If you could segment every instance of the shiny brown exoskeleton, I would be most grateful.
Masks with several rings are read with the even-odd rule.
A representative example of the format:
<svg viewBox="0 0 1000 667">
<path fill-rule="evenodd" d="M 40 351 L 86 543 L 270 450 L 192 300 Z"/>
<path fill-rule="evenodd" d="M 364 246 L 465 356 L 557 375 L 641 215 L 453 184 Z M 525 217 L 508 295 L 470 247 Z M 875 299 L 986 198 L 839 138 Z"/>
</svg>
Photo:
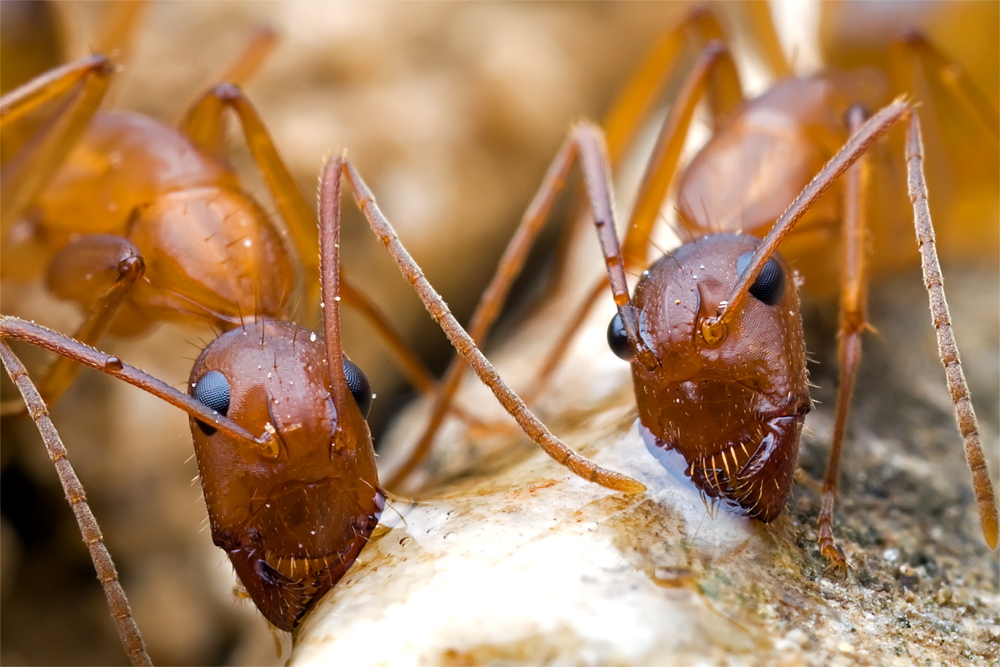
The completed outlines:
<svg viewBox="0 0 1000 667">
<path fill-rule="evenodd" d="M 878 99 L 881 83 L 869 73 L 831 72 L 804 78 L 785 78 L 756 98 L 744 101 L 733 59 L 717 40 L 704 47 L 665 122 L 642 181 L 621 251 L 612 226 L 596 218 L 618 313 L 608 331 L 612 349 L 630 361 L 640 421 L 663 446 L 678 450 L 686 459 L 688 475 L 708 497 L 723 499 L 764 522 L 774 519 L 786 504 L 797 459 L 801 422 L 809 407 L 804 347 L 793 278 L 777 251 L 780 242 L 802 269 L 806 285 L 840 286 L 839 356 L 841 380 L 818 533 L 820 550 L 836 568 L 846 568 L 846 560 L 834 541 L 832 524 L 841 449 L 866 323 L 868 205 L 871 174 L 870 148 L 897 123 L 907 124 L 904 151 L 912 216 L 939 349 L 973 481 L 984 537 L 993 549 L 997 543 L 997 507 L 947 310 L 925 182 L 923 137 L 915 105 L 899 97 L 869 118 L 864 105 Z M 715 134 L 676 178 L 678 216 L 682 233 L 693 239 L 643 272 L 630 300 L 624 274 L 643 267 L 659 206 L 676 173 L 681 147 L 699 99 L 711 98 Z M 980 102 L 975 86 L 918 34 L 909 33 L 901 46 L 918 62 L 921 74 L 938 82 L 952 102 L 974 123 L 996 126 L 996 112 Z M 906 228 L 887 216 L 880 218 L 874 245 L 884 266 L 898 265 L 913 249 L 900 242 Z M 759 36 L 778 76 L 789 76 L 763 2 L 745 5 L 758 24 Z M 721 36 L 718 20 L 710 11 L 697 10 L 665 40 L 668 45 L 691 33 L 710 40 Z M 616 139 L 612 154 L 621 151 L 624 132 L 650 100 L 648 92 L 642 102 L 625 98 L 608 125 Z M 587 181 L 593 190 L 607 160 L 602 141 L 585 128 L 576 139 L 596 166 Z M 652 57 L 649 64 L 666 65 L 661 51 Z M 845 185 L 833 188 L 842 174 Z"/>
<path fill-rule="evenodd" d="M 328 363 L 326 342 L 309 330 L 292 323 L 262 320 L 220 336 L 200 355 L 191 372 L 192 395 L 255 433 L 274 429 L 275 449 L 248 448 L 224 433 L 193 418 L 192 433 L 214 543 L 226 552 L 252 601 L 278 629 L 290 631 L 313 602 L 333 586 L 356 559 L 375 526 L 383 506 L 370 433 L 362 410 L 371 406 L 371 392 L 358 369 L 345 359 L 337 371 Z M 345 373 L 357 382 L 352 387 Z"/>
<path fill-rule="evenodd" d="M 804 417 L 811 407 L 805 369 L 805 351 L 797 290 L 789 284 L 790 268 L 778 254 L 768 261 L 754 298 L 747 302 L 738 328 L 720 344 L 710 347 L 697 333 L 699 321 L 718 312 L 760 243 L 753 236 L 708 235 L 663 257 L 644 272 L 632 296 L 632 305 L 641 312 L 638 331 L 659 363 L 653 369 L 634 363 L 633 372 L 640 422 L 653 433 L 662 447 L 681 450 L 689 465 L 686 473 L 707 496 L 735 503 L 749 514 L 763 521 L 773 520 L 783 509 L 797 463 L 798 443 Z M 619 316 L 609 327 L 609 342 L 620 357 L 634 358 Z"/>
<path fill-rule="evenodd" d="M 847 562 L 834 540 L 832 525 L 841 449 L 866 319 L 868 205 L 884 198 L 868 194 L 873 168 L 868 152 L 895 124 L 907 124 L 904 153 L 912 213 L 879 219 L 874 244 L 882 267 L 913 260 L 912 245 L 900 242 L 914 225 L 940 353 L 973 480 L 984 535 L 991 548 L 998 542 L 996 503 L 947 311 L 924 180 L 923 140 L 915 105 L 902 98 L 887 100 L 882 79 L 870 72 L 829 72 L 795 79 L 781 51 L 765 2 L 741 3 L 757 31 L 763 58 L 781 80 L 755 99 L 744 100 L 738 69 L 723 43 L 720 20 L 711 9 L 697 9 L 665 37 L 630 81 L 606 121 L 607 147 L 601 130 L 585 122 L 574 127 L 554 160 L 469 328 L 478 339 L 487 332 L 574 162 L 581 165 L 609 276 L 595 284 L 565 332 L 552 336 L 558 343 L 531 386 L 535 397 L 569 346 L 567 342 L 609 280 L 619 313 L 608 330 L 612 349 L 631 361 L 639 419 L 660 443 L 684 455 L 689 476 L 707 496 L 736 506 L 749 515 L 768 522 L 780 514 L 789 497 L 803 419 L 810 406 L 795 274 L 777 253 L 778 243 L 800 267 L 807 286 L 840 291 L 839 354 L 841 379 L 818 530 L 820 551 L 839 569 Z M 688 42 L 693 37 L 705 45 L 674 98 L 641 180 L 621 250 L 616 236 L 609 176 Z M 900 47 L 916 62 L 917 78 L 930 79 L 973 127 L 987 127 L 983 142 L 996 153 L 996 111 L 981 103 L 976 87 L 919 34 L 909 33 Z M 691 241 L 645 270 L 653 226 L 668 188 L 675 183 L 681 235 Z M 713 136 L 679 174 L 680 158 L 694 114 L 703 98 L 708 100 Z M 452 367 L 434 414 L 439 418 L 462 370 Z M 430 447 L 430 430 L 402 470 L 411 470 Z M 624 275 L 641 273 L 633 300 Z M 881 110 L 866 121 L 865 105 Z"/>
<path fill-rule="evenodd" d="M 371 391 L 359 370 L 345 358 L 328 363 L 328 345 L 309 330 L 287 322 L 260 321 L 222 335 L 200 355 L 191 372 L 191 395 L 253 432 L 273 432 L 274 448 L 251 448 L 206 424 L 192 418 L 192 433 L 214 543 L 226 552 L 248 594 L 269 621 L 282 630 L 291 631 L 311 605 L 343 576 L 369 538 L 383 507 L 371 438 L 364 416 L 371 404 Z"/>
<path fill-rule="evenodd" d="M 363 373 L 344 356 L 340 347 L 339 302 L 339 226 L 326 224 L 323 240 L 323 280 L 325 338 L 288 321 L 259 320 L 223 334 L 205 349 L 192 370 L 190 389 L 193 399 L 107 355 L 34 324 L 3 315 L 1 335 L 31 342 L 130 382 L 190 412 L 201 481 L 215 543 L 225 550 L 251 598 L 268 620 L 281 630 L 291 631 L 311 605 L 337 582 L 357 557 L 376 524 L 383 505 L 371 439 L 365 417 L 373 396 Z M 135 629 L 120 631 L 134 661 L 142 662 L 141 642 Z M 47 411 L 39 396 L 28 401 L 34 417 Z M 127 602 L 113 601 L 116 618 L 127 618 Z M 106 554 L 95 558 L 99 571 L 111 561 Z M 26 373 L 7 364 L 13 375 L 27 381 Z M 331 187 L 324 188 L 324 201 L 331 201 Z"/>
<path fill-rule="evenodd" d="M 646 488 L 628 477 L 596 466 L 558 441 L 506 385 L 425 278 L 375 204 L 372 194 L 350 163 L 340 157 L 330 160 L 323 174 L 320 196 L 322 290 L 324 307 L 324 338 L 296 324 L 262 319 L 223 334 L 206 348 L 191 371 L 190 397 L 106 354 L 38 325 L 9 316 L 0 316 L 0 337 L 26 341 L 129 382 L 189 412 L 201 479 L 214 542 L 225 550 L 251 598 L 267 619 L 279 629 L 293 631 L 304 615 L 347 571 L 371 535 L 383 507 L 370 433 L 364 418 L 373 397 L 365 377 L 344 355 L 340 347 L 339 202 L 341 177 L 346 177 L 369 224 L 464 359 L 475 370 L 519 424 L 547 453 L 577 474 L 613 489 L 634 493 Z M 86 515 L 79 519 L 130 657 L 137 663 L 149 662 L 100 534 L 66 458 L 65 451 L 47 416 L 46 405 L 6 343 L 0 340 L 0 352 L 59 468 L 73 508 Z"/>
<path fill-rule="evenodd" d="M 295 303 L 305 319 L 318 318 L 316 218 L 277 151 L 264 123 L 237 83 L 251 76 L 276 42 L 273 33 L 262 28 L 226 72 L 228 82 L 213 86 L 190 107 L 177 128 L 136 112 L 98 110 L 116 69 L 113 59 L 96 54 L 42 73 L 0 98 L 0 129 L 3 141 L 0 202 L 2 274 L 5 281 L 34 279 L 42 271 L 47 288 L 58 297 L 78 304 L 86 316 L 73 338 L 94 345 L 108 332 L 120 336 L 139 336 L 161 321 L 207 324 L 225 331 L 254 318 L 288 319 Z M 429 394 L 435 390 L 433 377 L 366 294 L 344 281 L 342 298 L 370 321 L 415 387 Z M 254 162 L 261 172 L 279 215 L 273 216 L 246 190 L 227 158 L 227 113 L 235 114 Z M 140 13 L 143 3 L 119 3 L 109 20 L 117 29 L 100 45 L 119 54 Z M 59 359 L 41 380 L 39 389 L 50 404 L 68 388 L 78 366 Z"/>
</svg>

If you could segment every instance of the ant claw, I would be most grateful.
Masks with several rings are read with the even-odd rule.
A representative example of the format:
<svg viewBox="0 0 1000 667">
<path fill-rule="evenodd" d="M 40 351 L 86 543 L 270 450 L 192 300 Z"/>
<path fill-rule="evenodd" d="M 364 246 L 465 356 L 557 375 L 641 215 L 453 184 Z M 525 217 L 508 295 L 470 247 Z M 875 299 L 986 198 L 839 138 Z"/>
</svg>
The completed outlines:
<svg viewBox="0 0 1000 667">
<path fill-rule="evenodd" d="M 820 551 L 823 557 L 829 562 L 823 573 L 824 577 L 834 574 L 841 579 L 846 578 L 848 571 L 851 567 L 843 551 L 840 546 L 833 543 L 821 545 Z"/>
</svg>

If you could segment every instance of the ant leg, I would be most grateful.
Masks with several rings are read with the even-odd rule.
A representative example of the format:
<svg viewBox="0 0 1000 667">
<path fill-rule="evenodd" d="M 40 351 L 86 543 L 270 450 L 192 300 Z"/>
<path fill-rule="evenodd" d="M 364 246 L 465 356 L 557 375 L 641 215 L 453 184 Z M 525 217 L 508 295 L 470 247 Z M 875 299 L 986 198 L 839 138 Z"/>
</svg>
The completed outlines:
<svg viewBox="0 0 1000 667">
<path fill-rule="evenodd" d="M 866 312 L 867 306 L 866 243 L 867 222 L 864 205 L 867 200 L 869 160 L 866 153 L 845 173 L 844 212 L 841 266 L 842 271 L 838 339 L 839 379 L 836 414 L 829 459 L 822 491 L 822 507 L 818 520 L 818 542 L 821 552 L 830 562 L 830 568 L 844 574 L 848 565 L 843 553 L 835 543 L 833 527 L 833 512 L 839 475 L 839 465 L 847 418 L 861 356 L 861 334 L 867 327 Z M 849 134 L 854 136 L 865 120 L 865 112 L 856 105 L 848 111 Z"/>
<path fill-rule="evenodd" d="M 436 379 L 422 364 L 384 314 L 367 296 L 341 275 L 340 282 L 340 296 L 364 317 L 376 330 L 383 339 L 390 351 L 396 358 L 398 364 L 414 387 L 424 395 L 434 395 L 438 388 Z"/>
<path fill-rule="evenodd" d="M 65 447 L 48 414 L 48 408 L 30 379 L 25 368 L 6 342 L 0 341 L 0 355 L 10 377 L 18 388 L 42 438 L 55 467 L 66 497 L 73 511 L 115 620 L 121 640 L 133 665 L 151 665 L 141 634 L 131 614 L 131 609 L 124 591 L 121 586 L 112 558 L 106 547 L 98 524 L 87 502 L 84 489 L 71 464 Z"/>
<path fill-rule="evenodd" d="M 948 224 L 939 226 L 937 232 L 938 250 L 948 258 L 995 257 L 1000 250 L 997 235 L 983 234 L 984 221 L 997 217 L 997 185 L 1000 180 L 1000 114 L 961 67 L 941 53 L 917 31 L 907 31 L 890 49 L 889 71 L 896 89 L 908 91 L 920 106 L 924 147 L 931 159 L 925 166 L 929 187 L 935 191 L 934 212 L 940 218 L 947 214 Z M 893 193 L 902 191 L 901 176 L 897 176 Z M 893 144 L 893 150 L 903 152 L 902 141 Z M 896 233 L 907 233 L 901 223 Z M 984 245 L 985 239 L 990 239 L 990 245 Z"/>
<path fill-rule="evenodd" d="M 893 46 L 891 54 L 897 62 L 893 68 L 905 71 L 910 84 L 906 89 L 915 90 L 924 89 L 928 75 L 960 104 L 966 116 L 974 119 L 978 127 L 977 138 L 984 132 L 996 143 L 1000 142 L 1000 117 L 997 110 L 983 95 L 977 86 L 958 64 L 948 59 L 940 52 L 917 30 L 909 30 Z M 897 64 L 903 54 L 907 57 L 904 65 Z"/>
<path fill-rule="evenodd" d="M 699 7 L 690 12 L 680 23 L 664 33 L 623 88 L 602 123 L 606 138 L 610 162 L 613 168 L 619 164 L 625 151 L 631 144 L 635 134 L 641 126 L 641 120 L 649 115 L 657 98 L 676 67 L 687 37 L 693 34 L 703 43 L 713 40 L 723 40 L 723 34 L 718 18 L 709 7 Z"/>
<path fill-rule="evenodd" d="M 570 168 L 579 158 L 587 183 L 591 209 L 596 216 L 613 222 L 612 204 L 607 184 L 606 155 L 595 156 L 587 148 L 591 132 L 590 125 L 582 124 L 572 128 L 567 138 L 559 150 L 507 247 L 491 282 L 486 289 L 473 315 L 469 329 L 472 339 L 477 342 L 483 340 L 494 322 L 514 280 L 522 268 L 528 252 L 548 217 L 556 197 L 563 187 Z M 442 423 L 449 404 L 459 386 L 465 367 L 461 359 L 455 359 L 446 373 L 441 393 L 432 409 L 431 416 L 414 449 L 388 482 L 389 487 L 397 486 L 425 459 L 430 450 L 434 436 Z M 595 290 L 591 290 L 591 294 L 571 322 L 567 333 L 572 336 L 595 300 Z M 554 369 L 561 353 L 557 351 L 551 354 L 543 367 Z M 602 278 L 598 289 L 603 288 L 604 282 Z M 599 167 L 595 164 L 602 161 L 605 166 Z"/>
<path fill-rule="evenodd" d="M 545 390 L 551 378 L 561 363 L 570 348 L 568 342 L 572 340 L 583 325 L 592 309 L 597 302 L 601 293 L 608 287 L 608 280 L 606 274 L 602 276 L 594 283 L 561 333 L 556 339 L 559 343 L 548 353 L 524 394 L 524 401 L 531 406 Z"/>
<path fill-rule="evenodd" d="M 436 396 L 440 390 L 437 380 L 424 365 L 383 313 L 370 298 L 357 288 L 341 273 L 339 289 L 344 303 L 361 314 L 376 331 L 414 388 L 426 396 Z M 460 419 L 471 426 L 482 425 L 480 421 L 455 405 L 448 407 Z"/>
<path fill-rule="evenodd" d="M 224 155 L 226 142 L 225 109 L 232 109 L 239 119 L 242 131 L 253 158 L 261 172 L 286 227 L 285 231 L 291 238 L 304 268 L 298 282 L 304 281 L 309 297 L 318 297 L 319 247 L 316 232 L 316 218 L 291 176 L 262 120 L 242 91 L 235 85 L 224 83 L 215 86 L 203 95 L 189 110 L 179 128 L 197 145 L 220 157 Z M 316 302 L 317 298 L 306 298 L 309 303 Z"/>
<path fill-rule="evenodd" d="M 719 19 L 710 7 L 698 7 L 688 13 L 683 20 L 662 35 L 619 93 L 602 123 L 611 169 L 618 168 L 643 121 L 651 112 L 667 83 L 679 69 L 679 62 L 687 40 L 691 38 L 698 44 L 705 44 L 716 40 L 722 42 L 724 37 Z M 742 91 L 733 67 L 731 75 L 713 77 L 710 87 L 713 106 L 723 114 L 729 114 L 742 99 Z M 550 290 L 557 291 L 561 285 L 572 233 L 577 229 L 575 223 L 567 228 L 557 250 Z M 586 206 L 582 202 L 576 206 L 571 219 L 583 226 Z M 720 119 L 720 112 L 712 116 L 717 124 Z M 683 104 L 675 99 L 673 109 Z M 688 75 L 684 84 L 690 81 L 693 75 Z"/>
<path fill-rule="evenodd" d="M 514 280 L 521 270 L 528 253 L 548 217 L 557 195 L 561 190 L 576 156 L 576 128 L 573 128 L 556 155 L 534 197 L 524 214 L 518 227 L 508 244 L 491 281 L 480 300 L 472 317 L 469 330 L 472 340 L 478 344 L 486 335 L 494 322 Z M 442 423 L 448 407 L 460 384 L 466 364 L 458 357 L 452 361 L 445 374 L 440 393 L 432 408 L 429 420 L 411 454 L 395 472 L 386 485 L 390 488 L 396 488 L 425 459 L 431 448 L 434 436 Z"/>
<path fill-rule="evenodd" d="M 705 92 L 711 77 L 716 81 L 728 81 L 727 89 L 741 91 L 739 80 L 731 54 L 721 42 L 714 41 L 703 49 L 695 66 L 685 81 L 676 101 L 664 122 L 643 176 L 628 223 L 622 249 L 626 270 L 634 271 L 645 269 L 652 230 L 668 187 L 674 179 L 681 152 L 693 114 L 698 102 Z"/>
<path fill-rule="evenodd" d="M 145 0 L 129 0 L 122 2 L 116 2 L 112 4 L 104 20 L 101 34 L 91 46 L 93 52 L 107 55 L 116 65 L 127 62 L 137 24 L 141 21 L 148 4 Z"/>
<path fill-rule="evenodd" d="M 667 190 L 674 178 L 691 119 L 698 102 L 708 89 L 716 91 L 715 99 L 742 98 L 741 85 L 731 55 L 721 42 L 713 41 L 702 51 L 695 66 L 687 77 L 662 127 L 642 180 L 626 231 L 624 250 L 626 271 L 640 271 L 646 267 L 652 228 Z M 573 339 L 607 283 L 607 278 L 602 276 L 589 291 L 572 318 L 556 340 L 565 342 Z M 563 342 L 554 347 L 542 364 L 526 400 L 530 405 L 537 396 L 548 379 L 554 372 L 568 348 Z"/>
<path fill-rule="evenodd" d="M 354 198 L 373 231 L 390 253 L 404 277 L 415 289 L 434 320 L 440 325 L 455 348 L 518 423 L 526 434 L 538 443 L 547 454 L 579 476 L 611 489 L 631 493 L 638 493 L 645 490 L 645 486 L 628 476 L 602 468 L 574 452 L 551 434 L 548 430 L 527 408 L 518 396 L 509 388 L 479 349 L 472 337 L 464 330 L 451 313 L 443 300 L 426 279 L 421 270 L 400 242 L 394 230 L 378 208 L 371 192 L 351 164 L 343 161 L 338 173 L 344 172 L 351 186 Z"/>
<path fill-rule="evenodd" d="M 258 26 L 235 59 L 219 74 L 213 76 L 196 89 L 207 89 L 219 82 L 224 82 L 239 87 L 246 86 L 249 82 L 259 71 L 278 44 L 278 34 L 268 26 Z M 220 156 L 225 150 L 225 131 L 215 135 L 212 145 L 199 144 Z M 184 117 L 190 112 L 186 111 L 175 124 L 183 127 Z M 189 110 L 196 104 L 197 100 L 184 107 Z"/>
<path fill-rule="evenodd" d="M 214 77 L 213 81 L 222 81 L 243 87 L 259 70 L 278 44 L 278 34 L 268 26 L 260 26 L 255 30 L 239 55 L 228 66 L 220 76 Z"/>
<path fill-rule="evenodd" d="M 792 67 L 781 46 L 771 12 L 767 0 L 750 0 L 742 5 L 746 13 L 751 34 L 755 37 L 760 54 L 770 70 L 773 77 L 777 79 L 790 78 L 794 73 Z"/>
<path fill-rule="evenodd" d="M 923 150 L 920 121 L 916 112 L 911 109 L 906 136 L 906 157 L 909 195 L 914 209 L 914 222 L 924 281 L 928 293 L 932 320 L 937 336 L 939 355 L 945 370 L 948 386 L 955 408 L 955 418 L 964 441 L 965 454 L 973 479 L 973 487 L 979 508 L 981 525 L 984 537 L 991 549 L 996 549 L 998 542 L 998 515 L 996 498 L 980 440 L 977 423 L 953 331 L 935 244 L 935 237 L 928 204 L 928 193 L 923 171 Z"/>
<path fill-rule="evenodd" d="M 52 70 L 34 79 L 0 98 L 0 129 L 11 132 L 14 124 L 42 105 L 66 98 L 45 123 L 0 169 L 0 222 L 4 229 L 23 212 L 53 175 L 83 133 L 100 104 L 108 86 L 113 68 L 110 61 L 103 56 L 94 55 Z M 13 138 L 4 135 L 5 142 Z"/>
</svg>

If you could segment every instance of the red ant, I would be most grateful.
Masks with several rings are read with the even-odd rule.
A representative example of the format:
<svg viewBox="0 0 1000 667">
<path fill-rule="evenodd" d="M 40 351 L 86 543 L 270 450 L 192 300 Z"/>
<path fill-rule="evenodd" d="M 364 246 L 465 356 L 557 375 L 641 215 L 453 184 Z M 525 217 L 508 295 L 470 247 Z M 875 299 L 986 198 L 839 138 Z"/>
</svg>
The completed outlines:
<svg viewBox="0 0 1000 667">
<path fill-rule="evenodd" d="M 577 474 L 615 490 L 636 493 L 646 488 L 629 477 L 597 467 L 559 442 L 506 386 L 424 277 L 376 206 L 370 190 L 344 157 L 330 159 L 323 173 L 320 196 L 322 290 L 324 309 L 324 339 L 298 325 L 269 319 L 247 323 L 220 336 L 202 352 L 191 372 L 191 398 L 115 358 L 36 324 L 8 316 L 0 316 L 0 337 L 28 342 L 138 386 L 189 413 L 200 475 L 215 544 L 225 550 L 252 600 L 271 623 L 281 630 L 292 631 L 309 609 L 349 569 L 377 523 L 383 504 L 366 416 L 372 394 L 365 375 L 345 357 L 340 347 L 339 202 L 341 175 L 348 179 L 355 199 L 372 228 L 465 361 L 471 365 L 517 422 L 548 454 Z M 0 344 L 4 361 L 41 432 L 81 526 L 131 660 L 138 665 L 149 662 L 100 534 L 44 403 L 22 366 L 5 342 Z"/>
<path fill-rule="evenodd" d="M 779 82 L 759 97 L 745 102 L 735 63 L 717 40 L 723 31 L 711 10 L 697 10 L 668 35 L 636 75 L 608 120 L 610 155 L 599 129 L 584 123 L 575 127 L 555 160 L 469 329 L 478 337 L 486 332 L 573 162 L 580 160 L 618 312 L 607 335 L 614 352 L 631 363 L 640 421 L 664 447 L 682 453 L 688 464 L 687 474 L 706 496 L 768 523 L 785 508 L 796 466 L 801 427 L 810 407 L 801 319 L 791 266 L 776 253 L 779 242 L 791 257 L 806 258 L 806 285 L 840 274 L 840 381 L 835 425 L 818 523 L 820 551 L 836 569 L 846 569 L 846 560 L 833 538 L 833 512 L 842 442 L 865 327 L 867 273 L 865 254 L 868 151 L 895 124 L 906 123 L 906 159 L 913 216 L 938 344 L 973 480 L 984 536 L 991 549 L 997 546 L 996 503 L 947 312 L 923 175 L 923 150 L 919 117 L 914 104 L 898 98 L 866 121 L 864 107 L 851 103 L 852 95 L 871 96 L 872 87 L 864 76 L 837 72 Z M 615 234 L 608 172 L 649 107 L 689 34 L 709 42 L 682 86 L 661 131 L 637 195 L 621 251 Z M 981 126 L 997 126 L 973 85 L 919 35 L 911 32 L 903 45 Z M 644 270 L 653 226 L 667 188 L 676 181 L 679 222 L 690 241 Z M 715 135 L 678 177 L 674 175 L 697 102 L 706 95 L 713 103 Z M 597 283 L 531 388 L 543 386 L 607 279 Z M 765 4 L 751 3 L 766 53 L 781 54 Z M 434 429 L 461 377 L 461 366 L 452 366 L 436 406 Z M 427 430 L 396 480 L 416 467 L 429 448 L 434 431 Z M 842 205 L 826 193 L 846 171 Z M 625 273 L 643 271 L 631 299 Z M 829 251 L 834 243 L 842 244 L 842 256 Z M 774 69 L 791 74 L 787 62 Z"/>
<path fill-rule="evenodd" d="M 119 336 L 138 336 L 160 321 L 203 322 L 225 331 L 252 317 L 287 318 L 296 299 L 313 308 L 318 250 L 314 236 L 315 218 L 281 158 L 259 115 L 236 83 L 252 75 L 276 41 L 271 31 L 261 30 L 227 71 L 225 82 L 209 89 L 186 113 L 177 130 L 140 114 L 97 110 L 110 84 L 114 68 L 109 57 L 94 55 L 46 72 L 0 98 L 0 125 L 6 145 L 18 148 L 5 158 L 1 177 L 4 279 L 32 277 L 46 266 L 46 284 L 57 297 L 78 303 L 87 316 L 73 338 L 94 345 L 108 331 Z M 236 114 L 251 154 L 282 217 L 273 220 L 240 184 L 236 172 L 225 161 L 226 111 Z M 417 389 L 434 392 L 434 380 L 380 311 L 360 290 L 345 280 L 343 297 L 372 323 Z M 50 404 L 70 386 L 77 368 L 63 359 L 52 364 L 39 386 Z M 123 42 L 138 16 L 136 3 L 122 3 L 120 13 L 111 43 Z"/>
<path fill-rule="evenodd" d="M 137 113 L 98 110 L 115 78 L 113 59 L 97 54 L 45 73 L 0 98 L 4 159 L 1 179 L 4 211 L 3 274 L 5 283 L 48 273 L 45 279 L 58 294 L 82 304 L 90 312 L 74 337 L 93 345 L 109 330 L 120 336 L 138 335 L 163 319 L 205 323 L 225 331 L 255 317 L 287 318 L 296 302 L 318 311 L 318 296 L 312 294 L 319 253 L 315 232 L 315 214 L 292 180 L 255 109 L 236 85 L 217 85 L 195 103 L 182 122 L 183 131 Z M 282 217 L 270 216 L 241 186 L 236 172 L 225 159 L 227 109 L 234 109 Z M 434 392 L 434 379 L 371 301 L 344 278 L 340 290 L 344 300 L 372 322 L 417 388 Z M 227 79 L 245 81 L 275 40 L 269 31 L 261 31 L 227 70 Z M 74 379 L 77 366 L 59 358 L 42 378 L 39 387 L 47 404 L 53 404 Z M 133 13 L 109 43 L 121 43 L 137 18 Z M 4 415 L 23 411 L 22 402 L 4 402 Z M 114 4 L 114 15 L 137 5 Z M 155 167 L 181 164 L 175 171 Z M 175 234 L 179 220 L 187 233 Z M 190 215 L 197 208 L 207 215 Z"/>
</svg>

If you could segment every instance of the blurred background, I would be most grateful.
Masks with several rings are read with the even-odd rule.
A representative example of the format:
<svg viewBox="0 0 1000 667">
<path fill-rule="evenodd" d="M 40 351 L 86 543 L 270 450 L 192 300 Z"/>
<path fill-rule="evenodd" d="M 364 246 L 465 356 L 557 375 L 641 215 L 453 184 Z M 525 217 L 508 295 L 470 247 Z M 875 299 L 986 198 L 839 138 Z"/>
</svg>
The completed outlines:
<svg viewBox="0 0 1000 667">
<path fill-rule="evenodd" d="M 621 85 L 659 35 L 689 7 L 684 3 L 469 3 L 151 2 L 134 35 L 133 49 L 107 101 L 110 108 L 135 110 L 174 124 L 200 92 L 212 83 L 260 25 L 275 29 L 280 43 L 246 89 L 303 192 L 311 200 L 324 157 L 345 147 L 415 258 L 463 322 L 474 306 L 508 238 L 573 119 L 602 117 Z M 234 602 L 232 571 L 222 552 L 211 545 L 185 415 L 140 392 L 86 371 L 53 413 L 84 484 L 155 662 L 178 664 L 259 664 L 277 661 L 272 634 L 249 602 Z M 0 660 L 5 664 L 115 664 L 125 660 L 89 559 L 32 424 L 26 419 L 3 421 L 0 580 Z M 27 3 L 2 1 L 0 19 L 4 91 L 53 64 L 84 56 L 107 14 L 107 3 Z M 342 244 L 345 270 L 368 291 L 433 369 L 441 369 L 451 349 L 347 198 Z M 997 73 L 996 3 L 964 3 L 964 9 L 934 15 L 935 3 L 917 3 L 925 14 L 915 18 L 909 2 L 908 15 L 917 25 L 939 28 L 944 47 L 976 76 L 995 106 Z M 107 340 L 101 347 L 179 387 L 211 331 L 163 325 L 142 340 Z M 346 311 L 345 349 L 369 375 L 378 395 L 371 424 L 377 435 L 410 396 L 392 363 L 363 320 Z M 877 22 L 847 14 L 831 3 L 824 36 L 792 51 L 803 68 L 822 61 L 822 45 L 845 58 L 878 59 L 892 26 L 865 37 L 856 27 Z M 36 319 L 63 331 L 72 331 L 79 317 L 74 308 L 49 299 L 39 285 L 3 282 L 3 312 Z M 275 209 L 234 131 L 233 159 L 266 209 Z M 997 243 L 996 213 L 987 211 L 973 237 Z M 905 20 L 887 9 L 896 3 L 872 3 L 889 27 Z M 790 31 L 813 34 L 814 25 L 792 20 Z M 33 370 L 44 366 L 44 356 L 25 352 Z M 54 46 L 33 57 L 25 49 Z M 858 37 L 857 45 L 846 48 L 846 34 Z M 973 39 L 968 31 L 982 28 L 987 34 Z M 14 37 L 33 34 L 26 47 Z"/>
</svg>

